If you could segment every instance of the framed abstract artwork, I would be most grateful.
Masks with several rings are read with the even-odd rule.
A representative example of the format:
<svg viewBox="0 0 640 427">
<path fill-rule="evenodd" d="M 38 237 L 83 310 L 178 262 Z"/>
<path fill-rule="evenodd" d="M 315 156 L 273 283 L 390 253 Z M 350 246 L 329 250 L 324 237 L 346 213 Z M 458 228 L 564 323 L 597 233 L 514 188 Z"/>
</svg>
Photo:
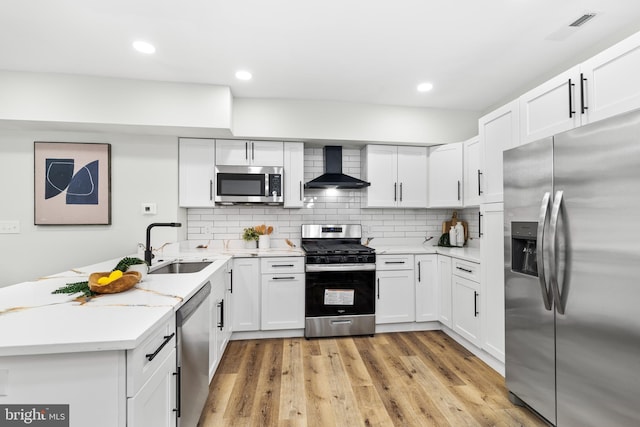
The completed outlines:
<svg viewBox="0 0 640 427">
<path fill-rule="evenodd" d="M 34 225 L 111 225 L 111 210 L 110 165 L 111 145 L 103 143 L 76 143 L 42 142 L 35 141 L 34 149 Z"/>
</svg>

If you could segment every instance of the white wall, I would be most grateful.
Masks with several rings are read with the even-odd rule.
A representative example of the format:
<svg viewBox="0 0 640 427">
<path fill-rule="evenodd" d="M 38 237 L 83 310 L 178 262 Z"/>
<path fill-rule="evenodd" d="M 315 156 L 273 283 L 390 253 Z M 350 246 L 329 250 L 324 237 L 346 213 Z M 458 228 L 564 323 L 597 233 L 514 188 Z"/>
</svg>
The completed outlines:
<svg viewBox="0 0 640 427">
<path fill-rule="evenodd" d="M 379 105 L 316 101 L 262 99 L 248 99 L 236 98 L 233 104 L 233 133 L 236 137 L 253 138 L 282 138 L 302 140 L 376 142 L 411 144 L 439 144 L 462 141 L 478 134 L 479 112 Z"/>
<path fill-rule="evenodd" d="M 28 280 L 136 252 L 138 242 L 144 243 L 147 224 L 153 222 L 186 221 L 186 211 L 178 208 L 177 165 L 177 138 L 161 136 L 138 136 L 104 133 L 81 133 L 73 132 L 0 130 L 0 220 L 20 220 L 20 234 L 0 234 L 0 287 Z M 72 142 L 96 142 L 112 144 L 111 160 L 112 226 L 34 226 L 34 192 L 33 141 Z M 154 228 L 152 232 L 152 245 L 158 247 L 163 243 L 184 239 L 186 235 L 186 224 L 181 228 Z M 143 201 L 157 203 L 158 215 L 150 216 L 140 214 Z"/>
</svg>

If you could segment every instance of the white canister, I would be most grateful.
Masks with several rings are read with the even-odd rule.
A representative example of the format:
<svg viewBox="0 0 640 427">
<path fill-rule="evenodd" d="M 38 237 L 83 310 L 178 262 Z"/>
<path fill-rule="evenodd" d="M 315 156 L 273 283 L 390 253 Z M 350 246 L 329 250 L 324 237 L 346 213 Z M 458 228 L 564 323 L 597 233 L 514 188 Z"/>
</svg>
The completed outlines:
<svg viewBox="0 0 640 427">
<path fill-rule="evenodd" d="M 450 230 L 449 231 L 449 245 L 452 246 L 457 246 L 457 231 L 455 227 L 456 226 L 451 226 Z"/>
<path fill-rule="evenodd" d="M 460 247 L 464 246 L 465 240 L 464 231 L 464 227 L 461 222 L 458 222 L 455 227 L 457 236 L 456 245 L 456 246 Z"/>
<path fill-rule="evenodd" d="M 261 235 L 259 236 L 258 245 L 259 249 L 269 249 L 270 247 L 270 236 L 268 235 Z"/>
</svg>

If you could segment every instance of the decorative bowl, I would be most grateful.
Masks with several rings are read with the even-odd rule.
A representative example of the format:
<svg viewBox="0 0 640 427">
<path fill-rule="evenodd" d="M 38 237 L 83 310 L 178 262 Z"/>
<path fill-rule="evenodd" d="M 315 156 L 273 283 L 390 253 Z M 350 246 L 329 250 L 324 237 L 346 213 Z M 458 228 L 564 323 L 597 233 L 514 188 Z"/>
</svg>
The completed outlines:
<svg viewBox="0 0 640 427">
<path fill-rule="evenodd" d="M 101 284 L 97 281 L 102 277 L 109 277 L 113 272 L 98 272 L 90 274 L 88 282 L 90 290 L 94 292 L 102 294 L 123 292 L 130 289 L 141 280 L 142 274 L 136 271 L 126 271 L 121 277 L 106 284 Z"/>
</svg>

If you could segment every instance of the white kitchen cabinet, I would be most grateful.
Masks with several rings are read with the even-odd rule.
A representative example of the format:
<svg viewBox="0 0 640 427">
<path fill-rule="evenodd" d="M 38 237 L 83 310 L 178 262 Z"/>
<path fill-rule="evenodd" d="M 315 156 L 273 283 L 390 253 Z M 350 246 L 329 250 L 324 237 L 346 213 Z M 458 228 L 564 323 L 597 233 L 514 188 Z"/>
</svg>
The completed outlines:
<svg viewBox="0 0 640 427">
<path fill-rule="evenodd" d="M 503 202 L 503 151 L 519 145 L 519 100 L 514 100 L 479 119 L 479 131 L 481 158 L 481 176 L 480 185 L 482 193 L 481 203 Z"/>
<path fill-rule="evenodd" d="M 376 324 L 415 322 L 415 292 L 414 263 L 413 255 L 378 255 L 376 262 Z"/>
<path fill-rule="evenodd" d="M 415 318 L 416 322 L 438 321 L 438 285 L 437 254 L 426 254 L 424 255 L 415 255 Z"/>
<path fill-rule="evenodd" d="M 284 142 L 284 208 L 301 208 L 304 204 L 304 145 L 300 142 Z"/>
<path fill-rule="evenodd" d="M 429 207 L 433 208 L 440 207 L 461 207 L 463 203 L 463 143 L 452 143 L 429 148 L 428 196 L 429 202 Z"/>
<path fill-rule="evenodd" d="M 449 328 L 452 328 L 452 264 L 450 256 L 437 255 L 438 294 L 439 298 L 438 305 L 438 319 L 441 323 Z"/>
<path fill-rule="evenodd" d="M 272 166 L 283 166 L 283 142 L 279 141 L 258 141 L 236 140 L 228 140 L 218 139 L 216 142 L 216 165 L 230 165 L 234 166 L 239 165 Z"/>
<path fill-rule="evenodd" d="M 179 207 L 214 207 L 214 189 L 215 143 L 214 139 L 202 139 L 180 138 L 179 143 L 178 170 L 179 168 Z"/>
<path fill-rule="evenodd" d="M 225 348 L 229 338 L 231 328 L 229 324 L 230 301 L 227 297 L 228 293 L 227 282 L 228 273 L 226 268 L 220 268 L 210 278 L 211 287 L 210 304 L 209 353 L 209 380 L 210 382 L 224 353 Z"/>
<path fill-rule="evenodd" d="M 260 284 L 261 280 L 260 273 L 260 258 L 233 258 L 232 278 L 233 294 L 232 304 L 233 322 L 233 331 L 256 331 L 260 330 Z"/>
<path fill-rule="evenodd" d="M 261 263 L 262 278 L 261 319 L 261 330 L 299 329 L 303 329 L 305 325 L 305 288 L 304 257 L 280 257 L 278 258 L 262 258 Z"/>
<path fill-rule="evenodd" d="M 581 69 L 586 82 L 586 122 L 590 123 L 639 108 L 640 104 L 640 33 L 637 33 L 585 61 L 581 65 Z"/>
<path fill-rule="evenodd" d="M 480 288 L 482 296 L 482 348 L 502 362 L 505 362 L 505 333 L 504 276 L 505 261 L 504 256 L 504 215 L 502 203 L 493 203 L 480 205 L 482 232 L 480 240 L 481 268 Z"/>
<path fill-rule="evenodd" d="M 156 426 L 161 427 L 172 427 L 176 426 L 176 389 L 176 350 L 174 346 L 164 360 L 160 366 L 136 394 L 136 395 L 128 399 L 127 408 L 127 426 L 134 427 Z"/>
<path fill-rule="evenodd" d="M 471 343 L 479 347 L 481 346 L 480 335 L 481 327 L 480 318 L 479 283 L 459 276 L 454 274 L 452 278 L 453 293 L 452 304 L 452 310 L 453 330 Z"/>
<path fill-rule="evenodd" d="M 464 206 L 479 206 L 481 193 L 480 182 L 481 173 L 480 166 L 480 141 L 479 136 L 476 136 L 463 143 L 463 167 L 464 165 L 463 179 L 464 183 L 463 188 L 463 192 Z"/>
<path fill-rule="evenodd" d="M 391 146 L 385 145 L 366 145 L 361 152 L 361 177 L 372 184 L 363 190 L 363 207 L 386 207 L 423 208 L 427 207 L 427 174 L 428 160 L 426 147 Z"/>
</svg>

